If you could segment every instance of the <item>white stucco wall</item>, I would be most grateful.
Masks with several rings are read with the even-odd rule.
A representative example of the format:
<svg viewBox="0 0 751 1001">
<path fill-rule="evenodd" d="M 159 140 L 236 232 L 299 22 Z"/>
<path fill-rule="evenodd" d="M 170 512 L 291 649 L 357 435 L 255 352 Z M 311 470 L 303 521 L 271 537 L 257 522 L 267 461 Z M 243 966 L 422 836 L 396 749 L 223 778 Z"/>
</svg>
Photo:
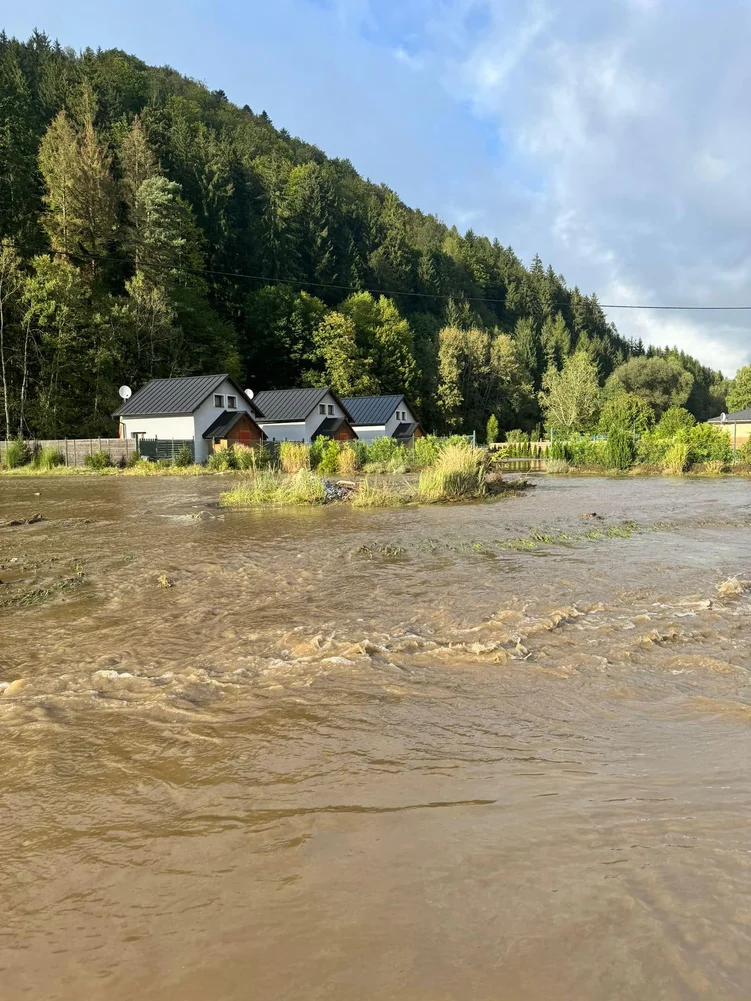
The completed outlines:
<svg viewBox="0 0 751 1001">
<path fill-rule="evenodd" d="M 326 407 L 326 414 L 320 414 L 318 403 L 305 422 L 305 436 L 307 441 L 310 441 L 322 422 L 330 417 L 341 418 L 345 416 L 343 410 L 336 402 L 331 394 L 328 392 L 320 402 Z M 334 414 L 329 414 L 329 406 L 333 406 Z"/>
<path fill-rule="evenodd" d="M 135 432 L 142 433 L 145 438 L 174 439 L 192 439 L 194 435 L 194 423 L 192 414 L 173 416 L 141 417 L 126 416 L 121 418 L 122 430 L 122 437 L 131 437 Z"/>
</svg>

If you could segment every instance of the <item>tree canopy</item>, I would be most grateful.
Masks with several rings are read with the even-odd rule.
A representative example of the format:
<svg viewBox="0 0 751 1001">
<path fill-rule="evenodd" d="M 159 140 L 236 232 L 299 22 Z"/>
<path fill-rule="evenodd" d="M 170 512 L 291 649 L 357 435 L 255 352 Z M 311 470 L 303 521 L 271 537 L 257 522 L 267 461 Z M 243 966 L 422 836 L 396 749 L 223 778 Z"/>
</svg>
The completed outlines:
<svg viewBox="0 0 751 1001">
<path fill-rule="evenodd" d="M 720 412 L 725 401 L 723 377 L 673 349 L 649 349 L 620 335 L 593 295 L 584 294 L 536 256 L 528 268 L 500 241 L 447 226 L 438 217 L 408 208 L 389 188 L 362 178 L 351 165 L 276 127 L 265 113 L 234 105 L 223 95 L 166 67 L 151 67 L 119 50 L 72 52 L 37 31 L 26 43 L 0 35 L 0 435 L 68 436 L 113 433 L 118 384 L 138 386 L 153 377 L 228 371 L 256 390 L 327 382 L 343 393 L 405 393 L 430 429 L 482 431 L 493 413 L 503 429 L 531 429 L 558 410 L 552 402 L 560 382 L 588 374 L 576 409 L 588 423 L 594 415 L 584 403 L 608 377 L 649 403 L 656 413 L 683 403 L 700 419 Z"/>
</svg>

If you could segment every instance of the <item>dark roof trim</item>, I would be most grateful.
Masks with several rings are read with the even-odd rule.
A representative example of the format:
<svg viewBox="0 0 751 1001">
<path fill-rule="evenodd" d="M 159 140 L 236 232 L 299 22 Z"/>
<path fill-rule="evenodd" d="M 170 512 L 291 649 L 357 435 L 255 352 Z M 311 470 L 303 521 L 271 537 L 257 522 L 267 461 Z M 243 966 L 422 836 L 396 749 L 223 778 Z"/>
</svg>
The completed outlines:
<svg viewBox="0 0 751 1001">
<path fill-rule="evenodd" d="M 421 425 L 417 422 L 403 422 L 398 425 L 391 437 L 395 439 L 400 439 L 402 438 L 409 439 L 415 434 L 417 430 L 422 430 Z"/>
<path fill-rule="evenodd" d="M 315 440 L 321 436 L 326 436 L 331 437 L 339 431 L 343 425 L 347 425 L 354 435 L 355 433 L 349 421 L 345 418 L 328 417 L 323 419 L 321 423 L 311 437 L 311 440 Z"/>
</svg>

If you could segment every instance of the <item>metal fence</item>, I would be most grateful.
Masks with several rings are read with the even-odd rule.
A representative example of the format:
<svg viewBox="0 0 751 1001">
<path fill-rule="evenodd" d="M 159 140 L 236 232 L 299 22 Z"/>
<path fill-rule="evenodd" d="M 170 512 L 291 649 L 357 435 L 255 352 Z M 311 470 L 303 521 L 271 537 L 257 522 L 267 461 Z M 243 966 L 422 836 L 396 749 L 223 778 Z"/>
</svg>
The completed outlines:
<svg viewBox="0 0 751 1001">
<path fill-rule="evenodd" d="M 141 457 L 153 461 L 167 460 L 172 461 L 186 448 L 189 452 L 191 462 L 195 462 L 195 447 L 193 439 L 143 439 L 138 440 L 138 450 Z"/>
</svg>

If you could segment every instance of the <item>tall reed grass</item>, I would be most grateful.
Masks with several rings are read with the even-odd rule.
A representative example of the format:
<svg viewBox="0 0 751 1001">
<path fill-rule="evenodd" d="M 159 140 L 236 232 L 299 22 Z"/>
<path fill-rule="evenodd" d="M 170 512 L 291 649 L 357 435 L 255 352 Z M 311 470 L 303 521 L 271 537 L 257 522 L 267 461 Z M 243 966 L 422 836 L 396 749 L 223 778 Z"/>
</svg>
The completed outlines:
<svg viewBox="0 0 751 1001">
<path fill-rule="evenodd" d="M 301 470 L 310 469 L 311 463 L 309 446 L 301 442 L 285 441 L 280 444 L 279 455 L 280 465 L 284 473 L 293 474 Z"/>
<path fill-rule="evenodd" d="M 418 490 L 420 499 L 431 502 L 475 498 L 485 496 L 487 489 L 486 477 L 487 469 L 487 458 L 482 450 L 472 446 L 457 444 L 446 444 L 440 453 L 434 465 L 422 471 L 420 475 Z"/>
<path fill-rule="evenodd" d="M 227 507 L 249 507 L 263 505 L 316 505 L 325 503 L 325 490 L 322 478 L 304 467 L 292 475 L 266 470 L 258 470 L 250 473 L 241 485 L 220 495 L 220 505 Z"/>
</svg>

